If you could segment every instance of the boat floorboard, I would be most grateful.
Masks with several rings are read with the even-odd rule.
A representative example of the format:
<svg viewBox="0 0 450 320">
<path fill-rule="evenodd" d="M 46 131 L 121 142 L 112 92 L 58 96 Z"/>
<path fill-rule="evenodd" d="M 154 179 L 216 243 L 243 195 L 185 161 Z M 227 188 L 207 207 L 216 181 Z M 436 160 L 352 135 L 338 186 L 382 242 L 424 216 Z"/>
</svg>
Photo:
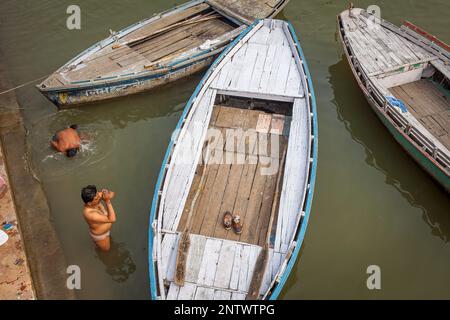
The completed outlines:
<svg viewBox="0 0 450 320">
<path fill-rule="evenodd" d="M 447 96 L 436 87 L 431 81 L 424 79 L 399 86 L 393 87 L 389 89 L 396 98 L 400 99 L 404 102 L 408 109 L 430 132 L 437 139 L 448 149 L 450 150 L 450 103 Z"/>
<path fill-rule="evenodd" d="M 286 127 L 290 121 L 290 117 L 283 115 L 254 110 L 216 105 L 213 110 L 208 132 L 208 143 L 203 147 L 204 154 L 210 149 L 209 158 L 205 168 L 203 163 L 198 165 L 186 204 L 177 231 L 184 231 L 193 202 L 203 174 L 203 185 L 193 207 L 189 229 L 191 233 L 217 238 L 238 241 L 262 246 L 265 242 L 275 192 L 278 170 L 273 174 L 269 174 L 264 170 L 270 166 L 279 165 L 283 149 L 287 144 Z M 223 215 L 226 211 L 240 215 L 243 226 L 242 234 L 238 235 L 231 230 L 227 232 L 222 224 Z"/>
</svg>

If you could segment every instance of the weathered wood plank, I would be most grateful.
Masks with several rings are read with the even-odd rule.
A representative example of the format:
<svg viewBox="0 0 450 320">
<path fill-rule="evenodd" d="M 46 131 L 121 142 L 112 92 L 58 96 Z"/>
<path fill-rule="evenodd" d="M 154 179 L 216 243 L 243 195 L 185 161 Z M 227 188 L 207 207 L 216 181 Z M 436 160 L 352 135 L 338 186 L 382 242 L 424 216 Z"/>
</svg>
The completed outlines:
<svg viewBox="0 0 450 320">
<path fill-rule="evenodd" d="M 180 288 L 178 295 L 178 300 L 193 300 L 194 297 L 197 289 L 197 287 L 195 284 L 186 282 L 184 286 Z"/>
<path fill-rule="evenodd" d="M 219 256 L 222 244 L 222 240 L 214 239 L 207 239 L 204 252 L 203 258 L 200 269 L 197 283 L 200 285 L 211 286 L 213 285 L 216 273 Z"/>
<path fill-rule="evenodd" d="M 174 283 L 172 282 L 170 285 L 168 293 L 166 299 L 169 300 L 178 300 L 179 290 L 180 292 L 180 287 Z"/>
<path fill-rule="evenodd" d="M 214 282 L 214 287 L 225 288 L 229 288 L 232 274 L 233 268 L 234 259 L 237 245 L 234 242 L 224 241 L 220 252 L 219 259 L 217 265 L 217 269 Z"/>
<path fill-rule="evenodd" d="M 197 283 L 198 277 L 203 259 L 206 243 L 206 238 L 201 236 L 194 235 L 190 235 L 190 239 L 191 243 L 190 246 L 187 260 L 186 265 L 186 272 L 185 281 L 195 283 Z"/>
</svg>

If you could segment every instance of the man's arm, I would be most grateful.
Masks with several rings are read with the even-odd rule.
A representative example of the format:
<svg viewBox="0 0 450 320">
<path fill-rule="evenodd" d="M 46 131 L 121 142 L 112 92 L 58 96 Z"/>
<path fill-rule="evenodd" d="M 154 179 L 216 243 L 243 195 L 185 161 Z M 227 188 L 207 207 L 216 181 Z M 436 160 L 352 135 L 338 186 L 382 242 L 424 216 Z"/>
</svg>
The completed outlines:
<svg viewBox="0 0 450 320">
<path fill-rule="evenodd" d="M 58 143 L 52 140 L 51 143 L 51 144 L 53 147 L 54 148 L 59 151 L 58 148 Z"/>
<path fill-rule="evenodd" d="M 116 216 L 115 211 L 112 205 L 111 200 L 107 199 L 109 200 L 105 200 L 105 205 L 106 203 L 108 213 L 108 217 L 111 223 L 116 221 Z"/>
<path fill-rule="evenodd" d="M 109 217 L 102 214 L 96 210 L 91 210 L 87 215 L 87 220 L 88 218 L 89 222 L 98 223 L 111 223 L 115 222 L 115 218 L 113 222 Z"/>
</svg>

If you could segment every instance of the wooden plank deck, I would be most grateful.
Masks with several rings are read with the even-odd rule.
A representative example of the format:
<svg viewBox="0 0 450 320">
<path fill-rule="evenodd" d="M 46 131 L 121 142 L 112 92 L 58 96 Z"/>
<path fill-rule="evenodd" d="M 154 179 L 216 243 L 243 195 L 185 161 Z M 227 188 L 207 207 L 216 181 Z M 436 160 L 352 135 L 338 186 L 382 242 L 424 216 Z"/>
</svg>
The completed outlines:
<svg viewBox="0 0 450 320">
<path fill-rule="evenodd" d="M 127 45 L 123 45 L 118 48 L 112 49 L 115 43 L 103 48 L 94 54 L 85 59 L 82 64 L 73 70 L 64 72 L 64 77 L 71 82 L 89 79 L 94 79 L 100 76 L 105 77 L 132 72 L 145 70 L 144 66 L 150 65 L 156 61 L 175 57 L 183 53 L 200 45 L 208 39 L 214 39 L 234 29 L 234 27 L 226 22 L 216 18 L 192 24 L 178 26 L 131 47 Z M 121 39 L 119 43 L 125 43 L 148 36 L 159 30 L 170 27 L 187 19 L 206 12 L 211 14 L 209 5 L 203 3 L 187 9 L 181 12 L 164 17 L 146 25 L 132 32 Z"/>
<path fill-rule="evenodd" d="M 280 25 L 280 21 L 271 21 L 265 23 L 251 39 L 240 48 L 232 58 L 231 62 L 218 74 L 212 86 L 216 89 L 237 94 L 241 93 L 244 96 L 264 99 L 263 95 L 271 100 L 276 100 L 276 97 L 285 97 L 292 102 L 294 98 L 302 97 L 304 92 L 300 79 L 298 66 L 286 35 Z"/>
<path fill-rule="evenodd" d="M 167 300 L 229 300 L 234 298 L 242 300 L 246 297 L 258 256 L 262 249 L 260 246 L 250 245 L 228 240 L 216 239 L 194 234 L 189 235 L 191 243 L 187 257 L 185 285 L 180 287 L 173 282 L 176 259 L 176 252 L 180 234 L 165 234 L 162 244 L 162 263 L 169 271 L 163 274 L 167 291 Z M 284 259 L 285 255 L 270 248 L 268 266 L 265 272 L 260 294 L 263 295 L 280 270 L 281 264 Z"/>
<path fill-rule="evenodd" d="M 355 55 L 368 74 L 380 74 L 386 72 L 386 70 L 394 70 L 401 67 L 411 65 L 419 62 L 435 60 L 436 57 L 403 37 L 380 25 L 375 25 L 369 22 L 365 16 L 361 14 L 361 9 L 356 8 L 352 10 L 352 17 L 350 17 L 347 10 L 341 14 L 342 21 L 346 36 L 353 50 Z"/>
<path fill-rule="evenodd" d="M 395 97 L 402 100 L 407 107 L 409 112 L 424 125 L 425 128 L 448 149 L 450 150 L 450 103 L 448 97 L 436 87 L 433 83 L 425 79 L 423 79 L 418 81 L 395 87 L 389 89 Z"/>
<path fill-rule="evenodd" d="M 270 214 L 274 196 L 278 170 L 273 174 L 267 174 L 264 169 L 272 165 L 279 163 L 282 153 L 278 148 L 287 145 L 287 137 L 282 135 L 285 130 L 280 130 L 290 118 L 266 113 L 262 111 L 251 110 L 217 105 L 214 109 L 209 129 L 215 129 L 219 132 L 239 132 L 223 139 L 223 143 L 214 146 L 214 152 L 219 153 L 218 162 L 208 163 L 204 171 L 204 164 L 199 164 L 178 227 L 178 231 L 184 230 L 192 203 L 200 181 L 200 176 L 204 172 L 204 186 L 200 193 L 193 210 L 190 229 L 192 233 L 223 239 L 229 239 L 251 244 L 264 244 Z M 222 224 L 223 215 L 226 211 L 240 215 L 243 226 L 243 231 L 241 235 L 234 234 L 234 232 L 225 230 Z M 249 131 L 255 135 L 254 142 L 251 135 L 246 137 L 243 130 Z M 202 152 L 207 152 L 207 145 Z M 272 143 L 275 149 L 271 149 Z M 229 141 L 234 139 L 234 143 Z"/>
</svg>

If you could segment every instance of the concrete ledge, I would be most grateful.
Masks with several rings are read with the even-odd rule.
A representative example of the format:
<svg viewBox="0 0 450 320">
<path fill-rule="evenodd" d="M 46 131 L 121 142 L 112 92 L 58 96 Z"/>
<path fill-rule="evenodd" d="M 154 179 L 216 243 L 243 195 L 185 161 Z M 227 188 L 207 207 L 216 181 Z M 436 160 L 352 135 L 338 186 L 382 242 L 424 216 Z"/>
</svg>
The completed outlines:
<svg viewBox="0 0 450 320">
<path fill-rule="evenodd" d="M 76 294 L 66 288 L 66 282 L 67 276 L 66 272 L 67 264 L 59 240 L 55 231 L 46 197 L 39 182 L 34 179 L 28 168 L 26 157 L 26 137 L 21 114 L 14 92 L 0 95 L 0 138 L 4 153 L 4 157 L 11 186 L 11 190 L 17 213 L 19 224 L 36 294 L 38 299 L 76 299 Z M 0 92 L 10 88 L 6 71 L 0 62 Z"/>
</svg>

